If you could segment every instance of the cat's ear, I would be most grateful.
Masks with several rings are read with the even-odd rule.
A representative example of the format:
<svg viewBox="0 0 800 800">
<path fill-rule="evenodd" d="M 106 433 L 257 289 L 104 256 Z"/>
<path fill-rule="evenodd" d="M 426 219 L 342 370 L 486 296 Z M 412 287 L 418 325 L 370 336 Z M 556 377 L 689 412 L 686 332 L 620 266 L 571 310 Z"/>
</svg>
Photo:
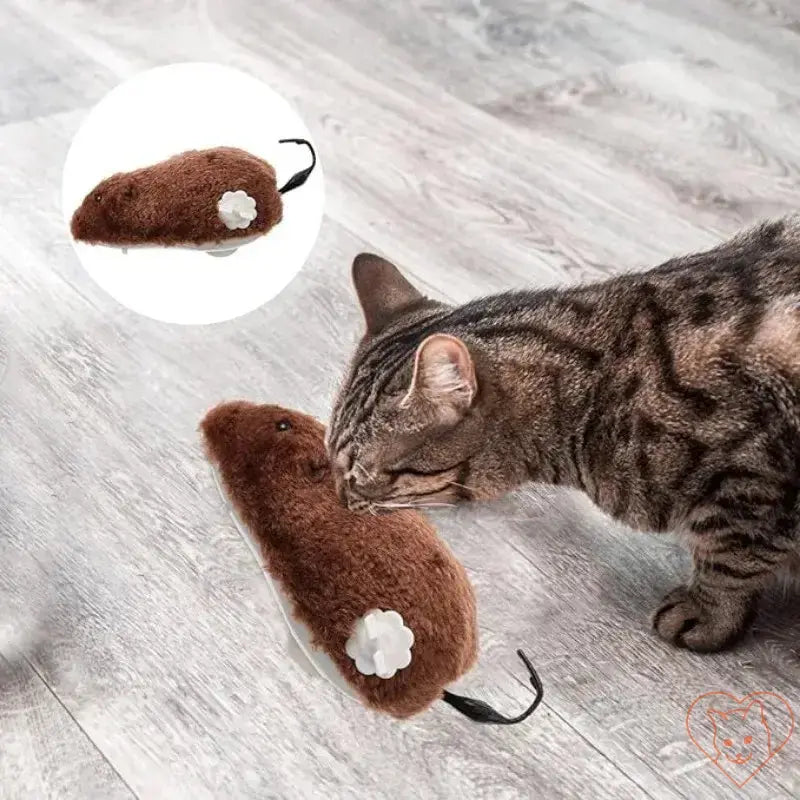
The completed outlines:
<svg viewBox="0 0 800 800">
<path fill-rule="evenodd" d="M 442 334 L 434 334 L 425 339 L 417 349 L 411 385 L 402 403 L 406 404 L 416 396 L 425 398 L 434 405 L 443 423 L 454 423 L 463 416 L 473 403 L 477 392 L 477 379 L 472 357 L 464 342 L 453 336 Z"/>
<path fill-rule="evenodd" d="M 377 334 L 402 310 L 413 303 L 423 299 L 423 295 L 409 283 L 392 263 L 374 254 L 363 253 L 356 256 L 352 266 L 352 279 L 365 319 L 368 334 Z"/>
</svg>

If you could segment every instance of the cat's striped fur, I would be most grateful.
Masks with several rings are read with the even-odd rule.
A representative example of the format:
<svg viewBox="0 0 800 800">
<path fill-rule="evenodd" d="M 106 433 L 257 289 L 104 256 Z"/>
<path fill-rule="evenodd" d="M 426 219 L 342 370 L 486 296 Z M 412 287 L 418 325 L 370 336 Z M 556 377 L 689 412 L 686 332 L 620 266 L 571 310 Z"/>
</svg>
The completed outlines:
<svg viewBox="0 0 800 800">
<path fill-rule="evenodd" d="M 800 217 L 791 217 L 756 227 L 709 251 L 675 259 L 650 271 L 570 289 L 507 293 L 452 307 L 425 299 L 386 260 L 362 254 L 354 263 L 354 279 L 367 322 L 367 332 L 356 353 L 332 414 L 328 444 L 342 497 L 353 507 L 366 510 L 493 497 L 530 480 L 580 488 L 607 513 L 639 529 L 678 532 L 689 544 L 696 564 L 690 582 L 667 595 L 654 617 L 654 627 L 663 638 L 695 650 L 715 650 L 730 644 L 746 629 L 760 592 L 778 573 L 796 567 L 800 554 Z"/>
</svg>

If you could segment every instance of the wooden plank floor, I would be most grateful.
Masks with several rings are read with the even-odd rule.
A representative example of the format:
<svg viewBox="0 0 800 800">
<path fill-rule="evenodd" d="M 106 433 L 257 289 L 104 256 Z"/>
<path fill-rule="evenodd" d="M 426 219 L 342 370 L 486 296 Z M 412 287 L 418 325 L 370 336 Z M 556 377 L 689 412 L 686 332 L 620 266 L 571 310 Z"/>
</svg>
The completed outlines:
<svg viewBox="0 0 800 800">
<path fill-rule="evenodd" d="M 276 401 L 324 416 L 361 324 L 348 281 L 349 261 L 362 249 L 382 250 L 437 296 L 458 300 L 505 288 L 570 283 L 637 268 L 713 242 L 757 218 L 797 209 L 800 156 L 800 7 L 792 0 L 409 0 L 383 4 L 360 0 L 147 0 L 138 3 L 43 0 L 0 0 L 0 337 L 8 360 L 0 390 L 0 797 L 5 798 L 554 798 L 795 798 L 800 796 L 800 735 L 742 790 L 737 789 L 690 744 L 683 724 L 688 706 L 703 691 L 779 691 L 800 711 L 800 596 L 772 597 L 742 648 L 707 658 L 675 651 L 650 636 L 646 618 L 662 594 L 685 576 L 687 559 L 672 542 L 620 530 L 576 494 L 531 489 L 496 504 L 437 515 L 436 523 L 470 571 L 479 597 L 482 657 L 462 686 L 512 711 L 529 700 L 512 651 L 523 645 L 542 671 L 547 699 L 531 723 L 506 730 L 476 728 L 442 707 L 401 725 L 354 707 L 293 667 L 285 656 L 285 631 L 271 596 L 218 499 L 198 446 L 196 424 L 207 406 L 235 396 Z M 318 140 L 326 177 L 327 217 L 306 268 L 278 299 L 242 319 L 208 328 L 167 327 L 122 309 L 89 280 L 72 252 L 59 207 L 61 169 L 70 141 L 88 109 L 119 81 L 147 67 L 183 60 L 220 61 L 250 71 L 294 102 Z"/>
</svg>

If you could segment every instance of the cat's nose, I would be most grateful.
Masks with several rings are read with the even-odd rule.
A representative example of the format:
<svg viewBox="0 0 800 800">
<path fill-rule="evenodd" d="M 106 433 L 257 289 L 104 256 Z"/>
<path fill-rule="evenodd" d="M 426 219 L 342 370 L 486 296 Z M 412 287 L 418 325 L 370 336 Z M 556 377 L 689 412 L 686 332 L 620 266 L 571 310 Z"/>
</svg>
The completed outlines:
<svg viewBox="0 0 800 800">
<path fill-rule="evenodd" d="M 366 481 L 360 481 L 354 476 L 347 480 L 350 498 L 364 502 L 379 501 L 383 499 L 385 495 L 386 486 L 382 483 L 373 479 Z"/>
</svg>

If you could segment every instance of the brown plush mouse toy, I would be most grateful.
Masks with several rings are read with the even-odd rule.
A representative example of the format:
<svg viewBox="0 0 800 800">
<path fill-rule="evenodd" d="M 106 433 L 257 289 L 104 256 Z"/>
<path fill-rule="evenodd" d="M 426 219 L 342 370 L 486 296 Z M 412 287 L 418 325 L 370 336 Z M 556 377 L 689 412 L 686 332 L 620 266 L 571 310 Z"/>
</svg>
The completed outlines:
<svg viewBox="0 0 800 800">
<path fill-rule="evenodd" d="M 519 653 L 529 670 L 537 698 L 520 717 L 506 718 L 482 702 L 452 694 L 444 689 L 473 666 L 478 651 L 474 593 L 462 566 L 422 516 L 408 509 L 381 516 L 358 515 L 341 506 L 336 495 L 325 448 L 323 425 L 306 415 L 278 407 L 241 402 L 224 403 L 209 412 L 201 424 L 207 452 L 238 519 L 255 542 L 285 604 L 290 627 L 297 624 L 307 632 L 305 644 L 313 661 L 322 653 L 345 687 L 371 707 L 403 719 L 422 710 L 442 698 L 473 720 L 509 724 L 526 718 L 542 700 L 541 682 L 525 656 Z"/>
<path fill-rule="evenodd" d="M 183 247 L 217 253 L 227 253 L 265 234 L 281 221 L 283 212 L 282 195 L 304 184 L 317 162 L 313 147 L 305 139 L 287 139 L 280 142 L 307 145 L 313 162 L 278 189 L 274 168 L 266 161 L 244 150 L 228 147 L 187 151 L 151 166 L 125 173 L 118 173 L 102 181 L 89 192 L 72 216 L 71 231 L 76 241 L 124 248 L 144 246 Z"/>
</svg>

